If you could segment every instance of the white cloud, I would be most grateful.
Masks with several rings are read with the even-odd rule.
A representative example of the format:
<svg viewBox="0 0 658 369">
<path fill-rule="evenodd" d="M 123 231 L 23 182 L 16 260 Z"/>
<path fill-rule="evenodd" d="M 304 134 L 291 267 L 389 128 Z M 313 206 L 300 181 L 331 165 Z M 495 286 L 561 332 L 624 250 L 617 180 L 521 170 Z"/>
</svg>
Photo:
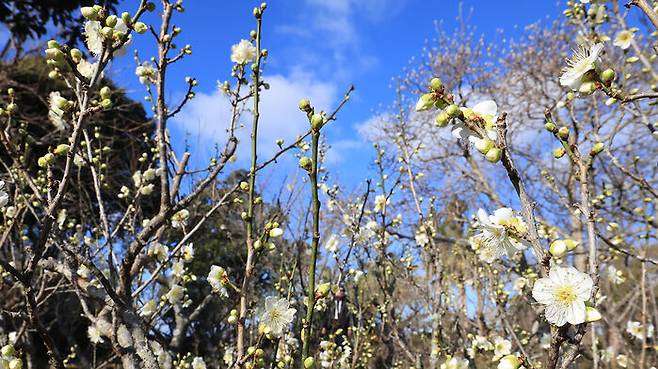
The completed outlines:
<svg viewBox="0 0 658 369">
<path fill-rule="evenodd" d="M 264 77 L 265 81 L 270 84 L 270 89 L 261 91 L 259 134 L 259 162 L 265 160 L 277 151 L 276 140 L 281 137 L 287 143 L 292 143 L 298 135 L 303 134 L 308 130 L 308 122 L 304 114 L 298 110 L 298 100 L 304 97 L 309 98 L 317 110 L 331 110 L 335 101 L 336 88 L 333 84 L 316 80 L 311 74 L 297 71 L 288 76 L 278 74 Z M 217 91 L 211 94 L 198 93 L 173 121 L 174 125 L 191 136 L 191 140 L 199 144 L 194 145 L 192 155 L 203 158 L 211 154 L 216 144 L 222 147 L 226 140 L 231 114 L 228 99 L 223 93 Z M 249 156 L 252 115 L 246 111 L 238 122 L 243 124 L 236 134 L 240 142 L 237 153 L 239 161 L 244 162 Z"/>
</svg>

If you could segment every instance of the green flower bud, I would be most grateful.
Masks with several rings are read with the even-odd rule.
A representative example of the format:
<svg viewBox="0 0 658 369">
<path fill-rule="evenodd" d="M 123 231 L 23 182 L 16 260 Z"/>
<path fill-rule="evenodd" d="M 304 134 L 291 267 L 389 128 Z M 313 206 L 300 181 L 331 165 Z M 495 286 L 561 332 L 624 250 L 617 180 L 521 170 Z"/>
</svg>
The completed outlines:
<svg viewBox="0 0 658 369">
<path fill-rule="evenodd" d="M 321 298 L 326 297 L 331 290 L 331 284 L 329 283 L 324 283 L 320 285 L 319 285 L 316 290 L 316 298 Z"/>
<path fill-rule="evenodd" d="M 517 356 L 512 354 L 510 354 L 501 358 L 498 365 L 498 368 L 513 369 L 517 369 L 521 366 L 521 362 Z"/>
<path fill-rule="evenodd" d="M 132 20 L 131 16 L 129 12 L 124 12 L 121 14 L 121 18 L 125 25 L 130 25 Z"/>
<path fill-rule="evenodd" d="M 49 48 L 45 50 L 46 56 L 48 59 L 55 60 L 63 60 L 64 55 L 62 51 L 58 48 Z"/>
<path fill-rule="evenodd" d="M 475 142 L 475 147 L 481 154 L 486 155 L 495 145 L 493 141 L 489 139 L 485 138 L 484 139 L 480 139 Z"/>
<path fill-rule="evenodd" d="M 557 127 L 556 126 L 553 122 L 549 121 L 545 123 L 545 129 L 550 132 L 553 133 L 554 133 L 557 131 Z"/>
<path fill-rule="evenodd" d="M 111 15 L 107 17 L 105 22 L 108 27 L 110 27 L 114 28 L 118 22 L 118 17 L 115 15 Z"/>
<path fill-rule="evenodd" d="M 240 184 L 240 188 L 244 191 L 245 191 L 249 190 L 249 186 L 250 187 L 248 183 L 244 181 L 243 180 Z"/>
<path fill-rule="evenodd" d="M 55 70 L 53 70 L 48 73 L 48 77 L 52 79 L 57 79 L 61 76 L 59 72 Z"/>
<path fill-rule="evenodd" d="M 449 122 L 450 118 L 446 112 L 445 111 L 441 111 L 436 117 L 435 119 L 435 123 L 437 127 L 445 127 Z"/>
<path fill-rule="evenodd" d="M 566 242 L 563 240 L 556 240 L 551 243 L 549 247 L 549 251 L 552 256 L 556 258 L 562 258 L 569 251 Z"/>
<path fill-rule="evenodd" d="M 94 7 L 82 7 L 81 10 L 82 16 L 87 19 L 93 21 L 98 19 L 99 14 L 98 10 Z"/>
<path fill-rule="evenodd" d="M 591 150 L 590 155 L 594 156 L 595 155 L 599 154 L 604 149 L 605 145 L 601 142 L 598 142 L 594 144 Z"/>
<path fill-rule="evenodd" d="M 108 109 L 112 107 L 112 103 L 111 99 L 105 98 L 107 99 L 103 99 L 100 104 L 104 109 Z"/>
<path fill-rule="evenodd" d="M 322 126 L 324 123 L 324 118 L 322 114 L 317 113 L 312 115 L 310 122 L 312 129 L 316 131 L 320 130 Z"/>
<path fill-rule="evenodd" d="M 566 150 L 564 148 L 560 147 L 561 148 L 555 148 L 557 149 L 553 150 L 553 155 L 556 159 L 560 159 L 561 158 L 566 154 Z"/>
<path fill-rule="evenodd" d="M 312 162 L 311 158 L 307 157 L 303 157 L 299 159 L 299 163 L 300 167 L 310 172 L 312 169 Z"/>
<path fill-rule="evenodd" d="M 54 154 L 59 155 L 64 155 L 68 153 L 70 147 L 66 144 L 61 144 L 57 146 L 54 151 Z"/>
<path fill-rule="evenodd" d="M 602 319 L 602 316 L 600 312 L 594 307 L 590 306 L 586 306 L 585 315 L 585 322 L 594 322 Z"/>
<path fill-rule="evenodd" d="M 47 47 L 49 48 L 53 48 L 57 49 L 61 47 L 60 46 L 58 42 L 56 40 L 52 39 L 47 42 Z"/>
<path fill-rule="evenodd" d="M 235 316 L 232 315 L 227 318 L 227 322 L 232 325 L 233 325 L 237 324 L 238 318 L 239 317 Z"/>
<path fill-rule="evenodd" d="M 488 161 L 492 163 L 496 163 L 501 159 L 502 155 L 502 150 L 498 148 L 494 147 L 490 149 L 489 149 L 486 154 L 485 156 Z"/>
<path fill-rule="evenodd" d="M 434 103 L 434 99 L 432 94 L 423 94 L 419 99 L 417 103 L 415 108 L 417 112 L 424 111 L 429 109 L 433 107 Z"/>
<path fill-rule="evenodd" d="M 114 32 L 113 28 L 106 26 L 101 28 L 100 33 L 104 38 L 111 38 Z"/>
<path fill-rule="evenodd" d="M 148 26 L 145 23 L 141 22 L 136 22 L 133 27 L 136 33 L 142 34 L 144 33 L 148 30 Z"/>
<path fill-rule="evenodd" d="M 581 84 L 579 88 L 579 92 L 584 95 L 589 95 L 596 91 L 596 84 L 593 82 L 589 81 Z"/>
<path fill-rule="evenodd" d="M 566 127 L 562 127 L 558 129 L 557 136 L 561 139 L 566 141 L 568 139 L 569 135 L 569 129 Z"/>
<path fill-rule="evenodd" d="M 153 2 L 148 2 L 146 5 L 146 9 L 150 12 L 154 11 L 156 6 L 155 5 Z"/>
<path fill-rule="evenodd" d="M 70 50 L 70 55 L 74 62 L 75 60 L 76 64 L 78 62 L 82 59 L 83 55 L 81 51 L 79 49 L 75 48 L 74 48 Z"/>
<path fill-rule="evenodd" d="M 14 356 L 15 352 L 15 347 L 14 349 L 13 345 L 5 345 L 7 346 L 3 346 L 0 350 L 0 354 L 1 352 L 2 356 Z"/>
<path fill-rule="evenodd" d="M 614 80 L 615 78 L 615 74 L 614 70 L 610 69 L 607 69 L 602 72 L 600 77 L 601 79 L 604 83 L 608 83 Z"/>
<path fill-rule="evenodd" d="M 315 363 L 314 358 L 312 357 L 308 357 L 304 360 L 303 364 L 305 369 L 310 369 L 314 367 Z"/>
<path fill-rule="evenodd" d="M 38 163 L 39 167 L 45 168 L 49 166 L 53 161 L 54 159 L 54 154 L 50 153 L 48 153 L 38 159 Z"/>
<path fill-rule="evenodd" d="M 15 94 L 15 89 L 13 88 L 9 88 L 8 87 L 7 92 L 8 95 L 13 97 Z"/>
<path fill-rule="evenodd" d="M 10 360 L 8 366 L 9 369 L 22 369 L 22 360 L 18 358 L 13 358 L 15 359 Z"/>
<path fill-rule="evenodd" d="M 17 104 L 13 103 L 9 103 L 6 107 L 6 109 L 7 113 L 11 114 L 15 112 L 18 108 Z"/>
<path fill-rule="evenodd" d="M 431 89 L 436 90 L 434 91 L 441 89 L 443 86 L 442 80 L 436 77 L 430 81 L 430 85 Z"/>
<path fill-rule="evenodd" d="M 110 98 L 112 93 L 111 90 L 108 86 L 105 86 L 100 89 L 99 93 L 102 99 L 108 99 Z"/>
<path fill-rule="evenodd" d="M 301 111 L 305 112 L 309 112 L 311 109 L 311 104 L 309 100 L 305 98 L 303 98 L 299 100 L 298 106 Z"/>
<path fill-rule="evenodd" d="M 452 118 L 456 118 L 461 116 L 463 114 L 462 113 L 458 106 L 454 104 L 452 104 L 447 107 L 446 107 L 445 111 L 451 119 Z"/>
</svg>

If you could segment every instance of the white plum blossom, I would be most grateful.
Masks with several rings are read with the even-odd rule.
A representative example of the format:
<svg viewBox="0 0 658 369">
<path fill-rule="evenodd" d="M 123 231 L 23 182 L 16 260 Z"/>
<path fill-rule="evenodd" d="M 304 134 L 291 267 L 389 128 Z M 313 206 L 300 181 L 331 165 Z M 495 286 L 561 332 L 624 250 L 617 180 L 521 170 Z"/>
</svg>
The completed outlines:
<svg viewBox="0 0 658 369">
<path fill-rule="evenodd" d="M 174 286 L 173 284 L 168 292 L 167 291 L 166 297 L 169 303 L 174 304 L 178 303 L 184 297 L 185 291 L 184 287 L 180 286 L 181 285 L 174 284 Z"/>
<path fill-rule="evenodd" d="M 49 109 L 48 116 L 50 120 L 53 124 L 58 130 L 63 130 L 68 126 L 64 117 L 65 111 L 61 108 L 62 100 L 67 100 L 62 97 L 59 91 L 54 91 L 49 93 Z"/>
<path fill-rule="evenodd" d="M 468 369 L 469 367 L 469 360 L 467 359 L 461 359 L 456 357 L 452 357 L 448 359 L 445 362 L 440 365 L 440 369 Z"/>
<path fill-rule="evenodd" d="M 97 63 L 91 63 L 85 60 L 86 59 L 81 59 L 78 63 L 76 67 L 76 68 L 81 75 L 88 79 L 92 78 L 97 67 Z M 102 78 L 102 73 L 101 76 Z"/>
<path fill-rule="evenodd" d="M 157 304 L 155 300 L 151 299 L 151 300 L 147 301 L 142 307 L 140 311 L 140 315 L 147 317 L 151 317 L 156 311 L 157 307 Z"/>
<path fill-rule="evenodd" d="M 621 284 L 626 280 L 623 276 L 623 272 L 619 270 L 613 265 L 607 265 L 606 268 L 606 275 L 608 280 L 612 283 L 617 285 Z"/>
<path fill-rule="evenodd" d="M 390 204 L 390 199 L 389 199 L 384 195 L 378 195 L 375 197 L 374 204 L 375 202 L 374 211 L 380 213 L 381 213 L 385 211 L 386 205 Z"/>
<path fill-rule="evenodd" d="M 475 226 L 479 232 L 470 239 L 471 246 L 478 251 L 480 259 L 489 263 L 505 255 L 511 257 L 517 252 L 527 248 L 527 243 L 521 238 L 527 234 L 527 227 L 522 218 L 516 215 L 512 209 L 508 208 L 502 208 L 496 210 L 493 215 L 489 215 L 482 209 L 477 210 L 478 220 Z"/>
<path fill-rule="evenodd" d="M 231 47 L 231 61 L 238 64 L 245 64 L 252 61 L 256 59 L 256 53 L 257 49 L 250 41 L 243 39 L 238 43 Z"/>
<path fill-rule="evenodd" d="M 327 240 L 325 243 L 325 247 L 329 252 L 334 253 L 338 250 L 339 242 L 339 238 L 335 235 L 331 235 Z"/>
<path fill-rule="evenodd" d="M 207 280 L 211 287 L 213 291 L 217 293 L 223 297 L 228 297 L 228 292 L 224 284 L 224 279 L 228 278 L 225 269 L 221 267 L 216 265 L 212 265 L 210 269 L 209 273 L 207 277 Z"/>
<path fill-rule="evenodd" d="M 187 225 L 187 221 L 189 217 L 189 211 L 186 209 L 182 209 L 174 214 L 171 219 L 172 226 L 175 228 L 181 228 L 186 226 Z"/>
<path fill-rule="evenodd" d="M 494 339 L 494 356 L 492 361 L 496 361 L 506 355 L 510 354 L 511 352 L 512 345 L 510 341 L 497 335 Z"/>
<path fill-rule="evenodd" d="M 495 141 L 497 136 L 494 126 L 497 118 L 498 107 L 494 100 L 484 100 L 469 108 L 461 108 L 465 118 L 470 119 L 477 117 L 481 118 L 485 123 L 484 127 L 487 133 L 487 139 Z M 474 144 L 485 138 L 483 137 L 479 137 L 472 131 L 461 121 L 456 121 L 452 128 L 451 134 L 456 138 L 467 139 Z"/>
<path fill-rule="evenodd" d="M 288 325 L 293 321 L 296 309 L 290 307 L 288 300 L 284 298 L 279 298 L 272 296 L 265 297 L 264 310 L 260 317 L 261 324 L 275 336 L 279 336 Z"/>
<path fill-rule="evenodd" d="M 96 21 L 86 21 L 84 27 L 85 43 L 90 52 L 95 56 L 99 56 L 102 52 L 105 39 L 101 32 L 102 28 L 103 28 L 100 22 Z M 112 28 L 115 31 L 126 33 L 128 28 L 120 17 L 119 19 L 118 17 L 116 25 Z M 113 55 L 118 56 L 125 54 L 125 49 L 130 40 L 130 38 L 121 48 L 115 51 Z"/>
<path fill-rule="evenodd" d="M 582 46 L 577 50 L 574 51 L 574 55 L 569 59 L 567 59 L 567 67 L 564 68 L 560 77 L 560 84 L 573 90 L 578 90 L 584 81 L 583 78 L 590 70 L 595 70 L 600 54 L 603 49 L 603 43 L 598 43 L 588 48 Z"/>
<path fill-rule="evenodd" d="M 139 78 L 140 83 L 144 85 L 149 85 L 155 82 L 154 81 L 156 71 L 152 64 L 147 61 L 145 61 L 138 65 L 135 70 L 135 73 Z"/>
<path fill-rule="evenodd" d="M 423 227 L 422 229 L 418 229 L 415 234 L 415 240 L 416 244 L 422 247 L 426 246 L 429 242 L 430 241 L 427 233 Z"/>
<path fill-rule="evenodd" d="M 632 41 L 634 37 L 634 33 L 632 31 L 626 30 L 622 30 L 617 33 L 614 40 L 613 45 L 619 47 L 623 50 L 624 50 L 628 49 L 631 45 Z"/>
<path fill-rule="evenodd" d="M 628 321 L 626 330 L 629 334 L 638 339 L 643 340 L 645 332 L 644 326 L 640 322 L 636 321 Z M 653 324 L 648 324 L 646 331 L 646 337 L 649 338 L 653 337 L 654 329 Z"/>
<path fill-rule="evenodd" d="M 6 206 L 8 204 L 9 200 L 9 194 L 6 192 L 5 187 L 5 182 L 0 180 L 0 208 L 2 208 Z"/>
<path fill-rule="evenodd" d="M 546 305 L 545 312 L 545 316 L 548 322 L 557 326 L 562 326 L 567 323 L 575 325 L 583 323 L 586 319 L 586 311 L 585 302 L 589 300 L 593 285 L 592 278 L 587 274 L 579 271 L 573 267 L 569 266 L 554 266 L 550 269 L 548 277 L 541 278 L 535 282 L 532 293 L 535 300 L 541 304 Z"/>
<path fill-rule="evenodd" d="M 157 260 L 162 263 L 162 262 L 166 261 L 169 255 L 169 250 L 167 246 L 159 242 L 154 242 L 148 250 L 147 253 L 150 257 L 151 256 Z"/>
<path fill-rule="evenodd" d="M 95 344 L 99 344 L 104 342 L 103 338 L 101 336 L 100 330 L 94 325 L 93 324 L 88 327 L 88 336 L 91 342 Z"/>
<path fill-rule="evenodd" d="M 195 357 L 192 362 L 191 365 L 192 369 L 205 369 L 207 368 L 203 358 L 199 357 Z"/>
</svg>

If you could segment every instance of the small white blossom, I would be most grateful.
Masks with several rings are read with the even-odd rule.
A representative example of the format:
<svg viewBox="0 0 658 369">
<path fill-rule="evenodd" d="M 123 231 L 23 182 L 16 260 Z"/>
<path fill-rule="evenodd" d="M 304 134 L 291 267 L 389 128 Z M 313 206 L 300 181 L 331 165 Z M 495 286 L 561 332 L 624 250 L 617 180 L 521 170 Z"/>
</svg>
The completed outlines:
<svg viewBox="0 0 658 369">
<path fill-rule="evenodd" d="M 228 292 L 224 284 L 224 280 L 228 278 L 225 269 L 221 267 L 216 265 L 212 265 L 208 274 L 207 279 L 208 282 L 212 288 L 214 292 L 218 293 L 221 297 L 228 297 Z"/>
<path fill-rule="evenodd" d="M 189 211 L 186 209 L 182 209 L 173 215 L 171 219 L 172 226 L 175 228 L 181 228 L 187 225 L 187 221 L 189 217 Z"/>
<path fill-rule="evenodd" d="M 331 234 L 325 243 L 325 247 L 329 252 L 334 253 L 338 250 L 339 242 L 339 238 L 335 235 Z"/>
<path fill-rule="evenodd" d="M 100 330 L 94 325 L 90 325 L 88 328 L 88 336 L 91 342 L 95 344 L 103 343 L 104 341 L 102 337 L 101 336 Z"/>
<path fill-rule="evenodd" d="M 549 272 L 549 276 L 536 281 L 532 293 L 533 297 L 541 304 L 546 305 L 545 311 L 545 315 L 548 322 L 557 326 L 562 326 L 567 323 L 575 325 L 585 322 L 586 316 L 585 302 L 589 300 L 593 285 L 593 281 L 589 275 L 581 272 L 570 266 L 553 266 Z"/>
<path fill-rule="evenodd" d="M 288 325 L 293 321 L 296 309 L 290 307 L 289 302 L 284 298 L 278 298 L 271 296 L 265 297 L 264 311 L 260 317 L 260 321 L 264 326 L 267 329 L 275 336 L 279 336 Z"/>
<path fill-rule="evenodd" d="M 232 46 L 231 49 L 231 61 L 238 64 L 245 64 L 252 61 L 256 59 L 256 49 L 250 41 L 243 39 L 238 43 Z"/>
<path fill-rule="evenodd" d="M 390 204 L 390 199 L 387 199 L 387 197 L 383 195 L 377 195 L 375 198 L 375 204 L 374 211 L 377 212 L 384 212 L 386 205 Z"/>
<path fill-rule="evenodd" d="M 510 354 L 512 346 L 511 342 L 503 337 L 498 336 L 494 338 L 494 357 L 492 361 L 496 361 L 506 355 Z"/>
<path fill-rule="evenodd" d="M 643 340 L 645 332 L 644 326 L 640 322 L 636 321 L 628 321 L 626 331 L 631 335 L 638 339 Z M 646 337 L 649 338 L 653 337 L 654 329 L 653 324 L 648 324 L 646 331 Z"/>
<path fill-rule="evenodd" d="M 574 51 L 574 54 L 571 59 L 567 59 L 567 66 L 563 70 L 560 79 L 560 83 L 562 86 L 569 87 L 573 90 L 578 90 L 583 81 L 583 77 L 591 70 L 594 70 L 599 59 L 600 54 L 603 49 L 603 43 L 598 43 L 589 48 L 589 49 L 582 46 L 577 50 Z"/>
<path fill-rule="evenodd" d="M 170 290 L 167 292 L 166 297 L 169 302 L 169 303 L 174 304 L 178 303 L 184 296 L 185 292 L 185 288 L 181 286 L 176 284 L 171 286 Z"/>
<path fill-rule="evenodd" d="M 468 369 L 469 367 L 469 360 L 467 359 L 460 359 L 456 357 L 452 357 L 448 359 L 445 362 L 440 365 L 440 369 Z"/>
<path fill-rule="evenodd" d="M 482 209 L 478 209 L 478 221 L 475 226 L 479 232 L 469 240 L 474 250 L 478 250 L 480 259 L 489 263 L 505 255 L 511 257 L 517 252 L 527 248 L 527 244 L 522 238 L 527 232 L 527 227 L 521 217 L 515 215 L 512 209 L 508 208 L 502 208 L 495 211 L 493 215 L 489 215 Z"/>
<path fill-rule="evenodd" d="M 140 311 L 140 315 L 147 317 L 151 316 L 155 313 L 157 308 L 157 304 L 155 300 L 151 299 L 151 300 L 147 301 L 142 307 Z"/>
<path fill-rule="evenodd" d="M 497 104 L 492 100 L 487 100 L 480 102 L 471 108 L 462 108 L 465 118 L 479 117 L 484 121 L 488 139 L 495 140 L 497 135 L 496 131 L 494 129 L 494 125 L 497 119 L 497 110 L 498 112 Z M 455 138 L 467 139 L 474 144 L 483 138 L 478 137 L 474 132 L 467 128 L 465 124 L 460 121 L 456 121 L 451 132 Z"/>
<path fill-rule="evenodd" d="M 135 73 L 139 78 L 140 83 L 144 85 L 148 85 L 154 83 L 154 79 L 155 77 L 156 71 L 152 64 L 147 61 L 145 61 L 136 67 Z"/>
<path fill-rule="evenodd" d="M 64 117 L 65 111 L 61 107 L 61 101 L 66 99 L 61 96 L 60 91 L 54 91 L 49 93 L 49 109 L 48 116 L 50 120 L 53 124 L 58 130 L 63 130 L 68 126 Z"/>
<path fill-rule="evenodd" d="M 623 30 L 619 32 L 618 32 L 613 43 L 613 45 L 619 47 L 624 50 L 628 49 L 631 45 L 632 41 L 634 37 L 634 33 L 631 31 L 627 30 Z"/>
</svg>

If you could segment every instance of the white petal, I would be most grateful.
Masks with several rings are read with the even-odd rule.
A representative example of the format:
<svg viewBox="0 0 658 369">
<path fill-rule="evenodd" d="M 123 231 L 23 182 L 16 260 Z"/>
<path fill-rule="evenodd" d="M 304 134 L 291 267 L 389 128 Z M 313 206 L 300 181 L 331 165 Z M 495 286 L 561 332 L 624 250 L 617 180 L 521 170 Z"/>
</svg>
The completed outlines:
<svg viewBox="0 0 658 369">
<path fill-rule="evenodd" d="M 545 310 L 545 316 L 548 322 L 557 326 L 563 326 L 567 321 L 567 310 L 563 306 L 554 304 L 555 305 L 548 305 Z"/>
<path fill-rule="evenodd" d="M 546 278 L 541 278 L 534 283 L 532 294 L 533 298 L 538 302 L 542 304 L 549 305 L 555 302 L 555 298 L 553 293 L 554 285 L 550 279 Z"/>
<path fill-rule="evenodd" d="M 474 112 L 480 115 L 489 115 L 495 117 L 497 114 L 497 104 L 492 100 L 486 100 L 477 104 L 472 108 L 473 112 Z"/>
<path fill-rule="evenodd" d="M 566 318 L 569 323 L 574 325 L 579 324 L 585 322 L 586 314 L 586 310 L 584 302 L 578 301 L 573 303 L 568 307 L 567 314 Z"/>
</svg>

